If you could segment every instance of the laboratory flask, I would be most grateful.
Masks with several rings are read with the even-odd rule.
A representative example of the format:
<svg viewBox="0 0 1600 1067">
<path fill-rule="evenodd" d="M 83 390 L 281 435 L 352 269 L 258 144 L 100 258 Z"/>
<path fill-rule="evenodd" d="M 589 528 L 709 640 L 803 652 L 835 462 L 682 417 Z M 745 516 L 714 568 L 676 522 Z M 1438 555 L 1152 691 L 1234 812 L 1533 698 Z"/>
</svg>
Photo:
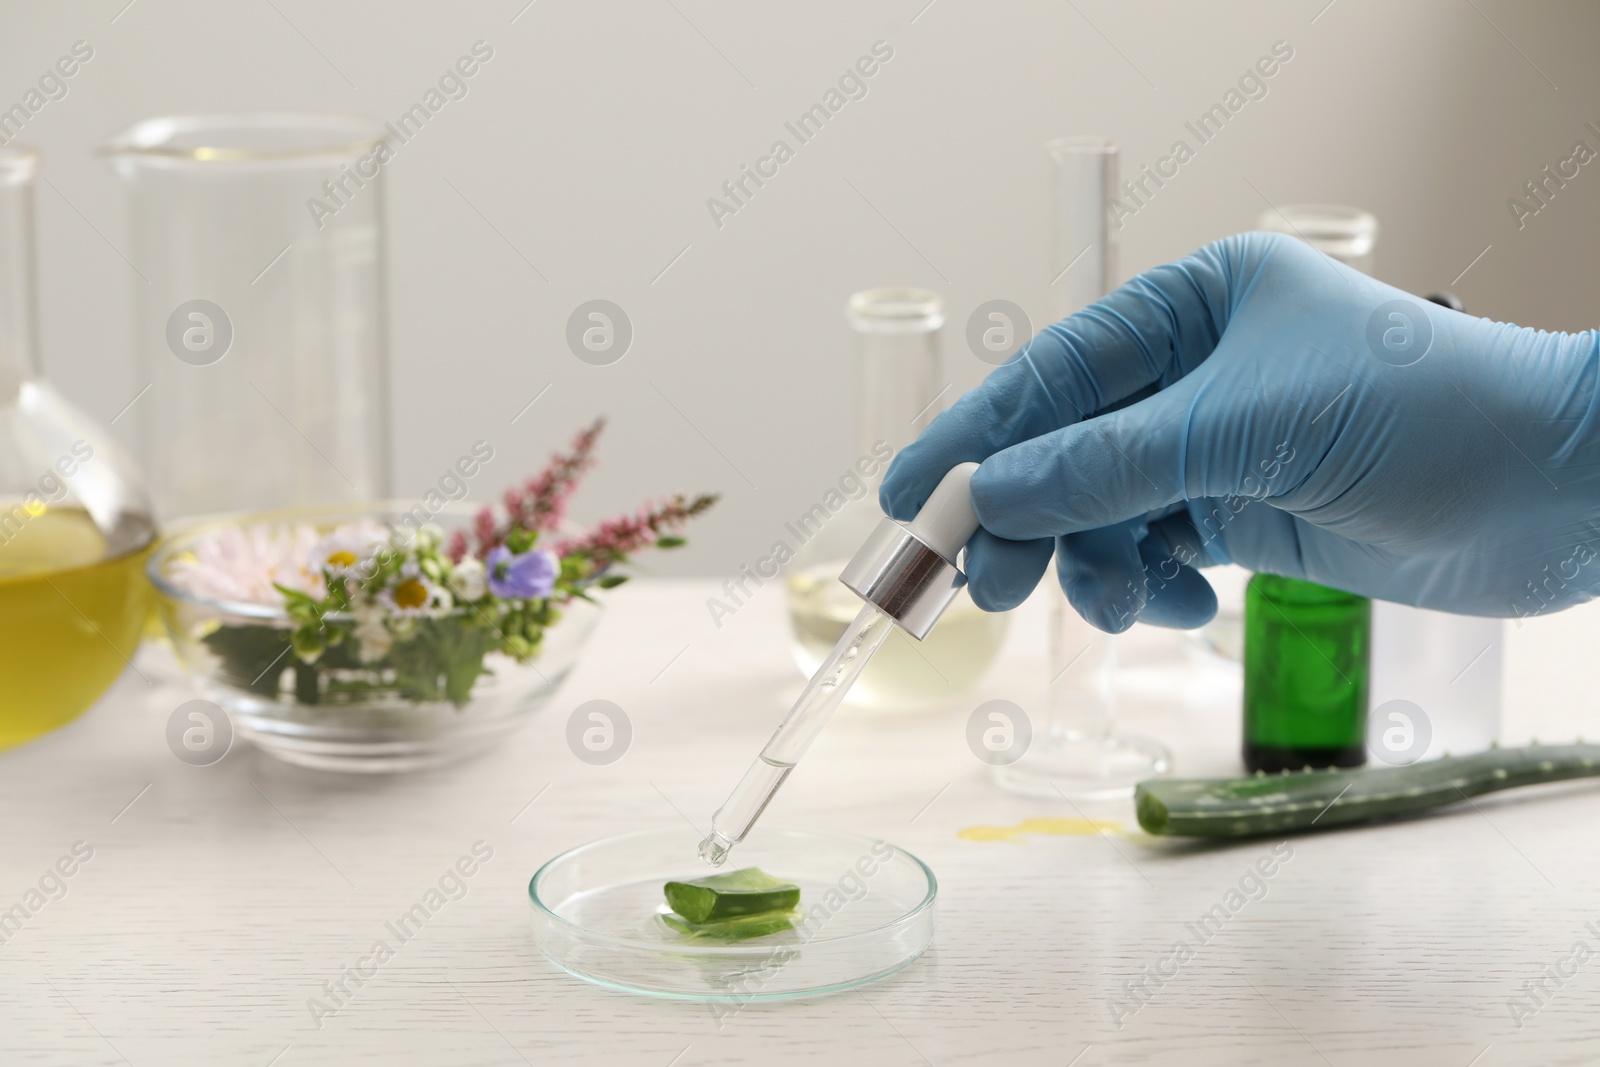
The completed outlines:
<svg viewBox="0 0 1600 1067">
<path fill-rule="evenodd" d="M 40 157 L 29 148 L 0 147 L 0 750 L 19 744 L 67 723 L 89 708 L 128 666 L 138 646 L 151 601 L 142 566 L 156 535 L 141 481 L 105 426 L 80 411 L 42 378 L 38 353 L 35 195 Z"/>
<path fill-rule="evenodd" d="M 856 451 L 848 471 L 785 524 L 782 544 L 794 546 L 794 559 L 788 566 L 787 592 L 795 661 L 810 678 L 861 610 L 862 599 L 839 582 L 839 574 L 882 520 L 877 491 L 892 458 L 930 423 L 949 396 L 948 380 L 941 377 L 938 338 L 945 316 L 942 299 L 936 293 L 912 288 L 887 288 L 857 292 L 847 300 L 846 315 L 854 333 L 858 408 Z M 964 589 L 920 643 L 898 629 L 891 633 L 848 694 L 847 705 L 912 711 L 940 705 L 966 694 L 993 662 L 1005 633 L 1006 616 L 981 611 Z"/>
</svg>

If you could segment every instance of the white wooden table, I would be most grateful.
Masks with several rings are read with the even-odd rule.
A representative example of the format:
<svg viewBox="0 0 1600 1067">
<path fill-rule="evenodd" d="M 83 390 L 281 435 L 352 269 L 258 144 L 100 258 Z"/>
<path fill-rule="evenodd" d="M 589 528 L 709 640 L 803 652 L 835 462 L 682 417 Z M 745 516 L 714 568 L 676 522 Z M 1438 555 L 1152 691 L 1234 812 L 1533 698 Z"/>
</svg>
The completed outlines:
<svg viewBox="0 0 1600 1067">
<path fill-rule="evenodd" d="M 860 993 L 746 1007 L 720 1022 L 706 1006 L 604 992 L 554 970 L 530 942 L 526 881 L 542 860 L 583 841 L 651 824 L 704 823 L 799 688 L 776 584 L 716 630 L 703 605 L 712 583 L 643 581 L 617 591 L 594 646 L 553 705 L 512 742 L 476 761 L 434 773 L 370 780 L 297 772 L 242 746 L 206 769 L 180 763 L 163 738 L 171 709 L 195 695 L 162 648 L 146 646 L 132 671 L 82 720 L 0 759 L 0 910 L 22 899 L 61 858 L 93 848 L 64 886 L 0 946 L 0 1064 L 420 1064 L 617 1063 L 658 1067 L 745 1063 L 1283 1064 L 1574 1064 L 1600 1062 L 1600 959 L 1583 961 L 1519 1028 L 1507 1004 L 1550 966 L 1570 971 L 1575 941 L 1600 955 L 1600 792 L 1580 785 L 1527 797 L 1492 799 L 1425 821 L 1300 838 L 1255 899 L 1203 945 L 1187 927 L 1232 890 L 1274 843 L 1179 848 L 1135 835 L 1040 837 L 1018 844 L 961 840 L 959 828 L 1073 812 L 997 791 L 963 740 L 967 712 L 992 696 L 1038 709 L 1044 682 L 1037 602 L 1017 614 L 1002 661 L 977 693 L 943 713 L 897 718 L 842 712 L 765 817 L 773 823 L 843 828 L 885 837 L 925 858 L 941 879 L 939 933 L 924 959 Z M 1148 630 L 1129 638 L 1125 723 L 1169 741 L 1185 774 L 1235 769 L 1237 693 L 1186 674 L 1182 636 Z M 1600 614 L 1585 608 L 1510 632 L 1507 740 L 1600 732 L 1593 689 Z M 494 854 L 430 920 L 319 1026 L 307 1004 L 366 956 L 377 938 L 481 840 Z M 600 768 L 577 761 L 563 741 L 567 713 L 588 698 L 612 699 L 630 714 L 636 737 L 623 760 Z M 1109 1005 L 1148 969 L 1171 972 L 1118 1027 Z M 1186 679 L 1202 692 L 1180 701 L 1170 691 Z M 1171 947 L 1182 940 L 1194 950 L 1178 967 Z"/>
</svg>

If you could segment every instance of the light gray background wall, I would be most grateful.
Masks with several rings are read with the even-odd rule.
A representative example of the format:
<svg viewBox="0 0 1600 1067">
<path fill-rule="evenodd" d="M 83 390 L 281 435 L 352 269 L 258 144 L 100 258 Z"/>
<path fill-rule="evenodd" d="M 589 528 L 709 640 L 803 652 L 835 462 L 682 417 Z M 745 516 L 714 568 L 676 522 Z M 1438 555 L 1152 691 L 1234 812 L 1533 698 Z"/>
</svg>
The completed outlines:
<svg viewBox="0 0 1600 1067">
<path fill-rule="evenodd" d="M 1600 119 L 1600 6 L 1575 2 L 1312 0 L 1220 4 L 813 0 L 781 5 L 712 0 L 401 2 L 296 0 L 96 0 L 44 4 L 8 1 L 0 35 L 0 97 L 9 103 L 78 38 L 92 42 L 96 56 L 27 128 L 57 189 L 41 193 L 45 369 L 86 408 L 109 420 L 139 389 L 129 334 L 131 285 L 120 190 L 91 147 L 132 120 L 166 112 L 318 108 L 393 119 L 479 38 L 496 56 L 389 169 L 391 319 L 397 490 L 419 493 L 476 437 L 496 442 L 495 487 L 532 468 L 595 412 L 611 416 L 610 440 L 577 515 L 591 519 L 671 488 L 723 490 L 725 501 L 662 572 L 724 574 L 760 554 L 853 457 L 853 379 L 843 301 L 853 289 L 911 283 L 943 292 L 951 313 L 944 344 L 948 378 L 965 390 L 989 368 L 966 351 L 960 330 L 973 306 L 999 296 L 1021 303 L 1041 322 L 1048 307 L 1044 139 L 1095 132 L 1120 140 L 1129 169 L 1157 157 L 1277 39 L 1293 45 L 1295 58 L 1121 233 L 1124 276 L 1251 225 L 1268 200 L 1359 203 L 1381 219 L 1377 274 L 1417 292 L 1447 285 L 1489 248 L 1454 287 L 1476 312 L 1557 330 L 1593 323 L 1600 164 L 1591 165 L 1519 232 L 1504 202 L 1581 138 L 1600 149 L 1583 122 Z M 717 230 L 704 202 L 880 38 L 895 48 L 864 100 L 852 103 L 740 213 Z M 580 364 L 562 341 L 568 313 L 594 296 L 622 304 L 638 331 L 631 353 L 610 368 Z M 551 391 L 514 427 L 510 418 L 547 384 Z"/>
</svg>

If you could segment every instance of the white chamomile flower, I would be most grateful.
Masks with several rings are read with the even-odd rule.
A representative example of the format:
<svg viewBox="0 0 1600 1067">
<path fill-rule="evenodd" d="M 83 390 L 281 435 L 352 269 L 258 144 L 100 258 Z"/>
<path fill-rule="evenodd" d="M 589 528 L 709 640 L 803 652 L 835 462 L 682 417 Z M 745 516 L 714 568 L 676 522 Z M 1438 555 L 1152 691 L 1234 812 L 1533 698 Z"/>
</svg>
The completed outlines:
<svg viewBox="0 0 1600 1067">
<path fill-rule="evenodd" d="M 463 559 L 452 568 L 449 575 L 449 585 L 460 600 L 470 602 L 476 601 L 483 597 L 487 590 L 487 572 L 483 563 L 476 558 L 468 557 Z"/>
<path fill-rule="evenodd" d="M 363 579 L 369 577 L 376 568 L 375 559 L 387 544 L 387 531 L 380 525 L 370 520 L 360 520 L 352 523 L 341 524 L 317 542 L 311 551 L 310 565 L 313 571 L 326 575 L 330 578 L 338 577 Z"/>
<path fill-rule="evenodd" d="M 447 612 L 453 605 L 452 597 L 444 588 L 432 581 L 423 574 L 415 561 L 409 561 L 402 566 L 398 581 L 391 587 L 379 593 L 378 597 L 391 616 L 402 619 L 410 619 Z"/>
</svg>

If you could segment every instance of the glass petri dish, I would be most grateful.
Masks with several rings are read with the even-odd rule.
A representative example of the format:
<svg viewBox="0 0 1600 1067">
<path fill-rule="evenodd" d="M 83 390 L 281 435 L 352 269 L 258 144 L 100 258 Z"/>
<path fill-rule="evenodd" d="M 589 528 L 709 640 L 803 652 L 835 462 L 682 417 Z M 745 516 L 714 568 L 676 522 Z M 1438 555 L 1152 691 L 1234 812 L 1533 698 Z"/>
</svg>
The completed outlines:
<svg viewBox="0 0 1600 1067">
<path fill-rule="evenodd" d="M 697 857 L 698 836 L 687 827 L 639 831 L 586 844 L 553 858 L 535 873 L 529 884 L 535 941 L 554 965 L 577 977 L 608 988 L 669 998 L 731 1002 L 783 999 L 849 989 L 893 973 L 915 960 L 931 944 L 936 920 L 936 878 L 917 857 L 886 842 L 852 834 L 765 828 L 739 846 L 726 870 L 754 866 L 800 885 L 802 899 L 791 930 L 736 943 L 693 940 L 671 930 L 659 917 L 668 912 L 661 889 L 666 881 L 702 878 L 712 871 Z"/>
</svg>

